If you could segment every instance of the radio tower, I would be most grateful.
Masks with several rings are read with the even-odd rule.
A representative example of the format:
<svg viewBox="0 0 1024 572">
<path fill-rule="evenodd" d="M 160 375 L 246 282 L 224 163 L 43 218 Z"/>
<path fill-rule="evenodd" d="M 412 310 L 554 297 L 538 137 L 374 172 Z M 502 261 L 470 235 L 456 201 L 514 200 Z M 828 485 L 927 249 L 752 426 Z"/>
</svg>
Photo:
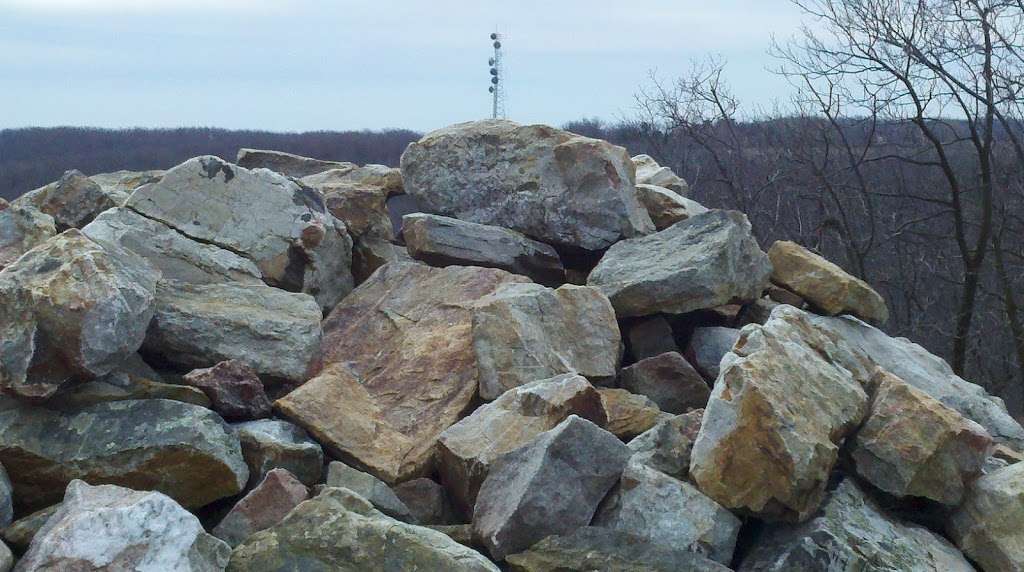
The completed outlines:
<svg viewBox="0 0 1024 572">
<path fill-rule="evenodd" d="M 489 59 L 490 73 L 490 80 L 491 84 L 489 90 L 492 95 L 492 118 L 505 118 L 506 114 L 505 109 L 505 90 L 504 85 L 505 77 L 502 58 L 502 45 L 501 41 L 503 37 L 500 33 L 495 32 L 490 34 L 494 51 L 493 56 Z"/>
</svg>

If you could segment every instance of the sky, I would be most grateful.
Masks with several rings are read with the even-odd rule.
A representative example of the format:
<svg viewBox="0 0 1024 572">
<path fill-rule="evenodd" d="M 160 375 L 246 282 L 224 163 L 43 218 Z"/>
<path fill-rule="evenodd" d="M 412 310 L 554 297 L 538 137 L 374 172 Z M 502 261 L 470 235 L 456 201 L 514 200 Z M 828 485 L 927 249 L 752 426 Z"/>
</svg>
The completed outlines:
<svg viewBox="0 0 1024 572">
<path fill-rule="evenodd" d="M 35 126 L 158 127 L 200 126 L 287 131 L 407 128 L 423 131 L 490 115 L 488 59 L 492 54 L 489 33 L 504 32 L 508 118 L 518 121 L 561 124 L 574 119 L 595 117 L 613 121 L 633 114 L 633 98 L 652 72 L 667 80 L 686 72 L 695 60 L 715 55 L 728 60 L 727 78 L 744 104 L 768 106 L 788 93 L 787 82 L 768 71 L 775 64 L 767 52 L 773 37 L 783 40 L 797 33 L 802 15 L 788 0 L 475 0 L 373 0 L 0 0 L 0 128 Z"/>
</svg>

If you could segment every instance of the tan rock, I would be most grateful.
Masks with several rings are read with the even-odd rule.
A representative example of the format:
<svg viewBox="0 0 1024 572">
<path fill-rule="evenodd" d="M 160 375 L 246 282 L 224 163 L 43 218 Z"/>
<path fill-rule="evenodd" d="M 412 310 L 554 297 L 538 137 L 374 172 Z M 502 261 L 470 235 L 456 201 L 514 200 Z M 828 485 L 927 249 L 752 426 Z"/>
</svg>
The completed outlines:
<svg viewBox="0 0 1024 572">
<path fill-rule="evenodd" d="M 628 440 L 649 430 L 660 420 L 669 416 L 662 413 L 654 402 L 645 396 L 634 394 L 624 389 L 612 388 L 598 388 L 607 418 L 606 429 L 621 439 Z"/>
<path fill-rule="evenodd" d="M 4 200 L 0 198 L 0 270 L 15 261 L 23 254 L 56 234 L 56 228 L 52 217 L 34 208 L 23 206 L 11 206 Z"/>
<path fill-rule="evenodd" d="M 72 228 L 82 228 L 101 212 L 118 205 L 114 198 L 106 192 L 96 183 L 77 170 L 66 171 L 59 180 L 38 189 L 26 193 L 14 201 L 12 205 L 32 207 L 52 217 L 56 224 L 56 231 L 62 231 Z"/>
<path fill-rule="evenodd" d="M 656 229 L 660 231 L 678 222 L 707 211 L 708 209 L 696 202 L 684 197 L 669 189 L 654 185 L 637 183 L 636 188 L 638 198 L 650 215 Z"/>
</svg>

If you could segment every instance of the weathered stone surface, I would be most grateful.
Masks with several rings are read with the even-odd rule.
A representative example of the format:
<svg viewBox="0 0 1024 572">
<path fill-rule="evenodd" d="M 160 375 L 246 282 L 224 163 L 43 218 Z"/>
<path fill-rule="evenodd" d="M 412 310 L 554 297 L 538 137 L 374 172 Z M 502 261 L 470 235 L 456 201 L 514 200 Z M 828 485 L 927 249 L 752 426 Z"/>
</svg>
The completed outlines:
<svg viewBox="0 0 1024 572">
<path fill-rule="evenodd" d="M 700 409 L 688 413 L 661 420 L 653 427 L 630 441 L 627 445 L 633 453 L 630 462 L 645 465 L 681 480 L 685 479 L 688 474 L 692 448 L 700 429 L 704 410 Z"/>
<path fill-rule="evenodd" d="M 532 283 L 505 284 L 477 303 L 473 318 L 473 343 L 480 370 L 480 396 L 486 400 L 495 399 L 507 390 L 535 380 L 573 372 L 598 382 L 611 380 L 616 376 L 620 353 L 620 334 L 612 306 L 600 291 L 590 287 L 566 285 L 554 290 Z"/>
<path fill-rule="evenodd" d="M 721 360 L 727 353 L 731 352 L 734 345 L 740 337 L 740 330 L 726 327 L 714 326 L 712 327 L 698 327 L 693 331 L 686 350 L 686 358 L 708 381 L 713 382 L 719 375 Z"/>
<path fill-rule="evenodd" d="M 799 525 L 773 525 L 759 538 L 738 569 L 742 572 L 783 572 L 810 570 L 825 572 L 845 572 L 853 570 L 876 572 L 969 572 L 974 569 L 949 542 L 922 527 L 901 523 L 886 516 L 857 486 L 852 479 L 843 479 L 814 519 Z"/>
<path fill-rule="evenodd" d="M 602 403 L 606 413 L 607 421 L 605 428 L 616 436 L 627 441 L 640 434 L 652 428 L 663 416 L 656 403 L 645 396 L 632 393 L 627 390 L 618 388 L 598 388 Z"/>
<path fill-rule="evenodd" d="M 970 487 L 962 505 L 950 518 L 946 531 L 965 554 L 977 563 L 985 572 L 1024 571 L 1024 519 L 1024 464 L 1018 463 L 1003 468 L 979 478 Z"/>
<path fill-rule="evenodd" d="M 543 125 L 520 125 L 506 120 L 486 120 L 455 125 L 430 133 L 406 149 L 401 161 L 405 190 L 419 201 L 424 211 L 478 223 L 508 228 L 549 244 L 596 250 L 605 248 L 624 237 L 628 238 L 653 231 L 653 223 L 637 200 L 634 185 L 634 166 L 623 148 Z"/>
<path fill-rule="evenodd" d="M 502 455 L 524 445 L 543 432 L 554 428 L 570 415 L 577 415 L 602 426 L 607 422 L 600 395 L 586 379 L 577 374 L 564 374 L 553 378 L 534 382 L 511 389 L 491 403 L 484 405 L 443 432 L 437 442 L 438 471 L 457 508 L 470 517 L 480 488 L 495 461 Z"/>
<path fill-rule="evenodd" d="M 735 211 L 716 210 L 695 216 L 654 234 L 617 243 L 608 250 L 588 277 L 588 285 L 599 288 L 611 301 L 619 317 L 639 316 L 657 313 L 683 313 L 733 303 L 747 302 L 759 298 L 768 281 L 772 266 L 750 233 L 750 224 L 745 215 Z"/>
<path fill-rule="evenodd" d="M 57 232 L 73 228 L 81 228 L 87 224 L 96 216 L 107 209 L 118 206 L 113 197 L 103 191 L 100 186 L 77 170 L 66 171 L 59 180 L 38 189 L 26 193 L 14 201 L 12 205 L 32 207 L 54 218 Z"/>
<path fill-rule="evenodd" d="M 260 375 L 297 382 L 307 380 L 307 371 L 320 343 L 320 307 L 310 295 L 287 292 L 260 284 L 223 283 L 217 284 L 190 284 L 168 281 L 158 284 L 154 314 L 142 350 L 179 366 L 191 368 L 208 367 L 225 360 L 237 360 L 250 366 Z"/>
<path fill-rule="evenodd" d="M 352 163 L 321 160 L 278 151 L 243 148 L 238 151 L 236 162 L 239 166 L 249 169 L 255 169 L 259 168 L 268 169 L 289 177 L 300 178 L 333 169 L 341 169 L 348 170 L 353 169 L 357 166 Z"/>
<path fill-rule="evenodd" d="M 123 206 L 132 192 L 142 185 L 158 182 L 166 172 L 162 170 L 134 171 L 122 170 L 109 173 L 102 173 L 89 176 L 89 179 L 98 184 L 101 188 L 113 201 L 118 206 Z"/>
<path fill-rule="evenodd" d="M 741 523 L 738 518 L 687 482 L 681 481 L 645 465 L 630 462 L 624 470 L 619 483 L 602 503 L 592 521 L 593 525 L 635 534 L 655 544 L 671 546 L 696 552 L 723 564 L 728 564 L 732 557 Z"/>
<path fill-rule="evenodd" d="M 391 484 L 428 473 L 437 437 L 466 412 L 478 388 L 480 373 L 473 347 L 472 304 L 497 289 L 501 284 L 526 280 L 500 270 L 471 267 L 434 268 L 423 265 L 394 263 L 382 267 L 338 306 L 323 324 L 322 367 L 317 376 L 274 404 L 284 416 L 307 429 L 334 456 Z"/>
<path fill-rule="evenodd" d="M 978 477 L 991 448 L 991 438 L 981 426 L 889 373 L 879 370 L 872 379 L 873 395 L 868 416 L 856 435 L 850 452 L 858 474 L 875 486 L 898 497 L 910 496 L 927 498 L 947 505 L 959 506 L 968 483 Z"/>
<path fill-rule="evenodd" d="M 387 515 L 400 520 L 408 521 L 411 516 L 408 508 L 395 494 L 387 484 L 371 475 L 337 461 L 332 461 L 328 466 L 326 482 L 327 487 L 345 488 L 357 494 L 371 503 L 378 510 Z"/>
<path fill-rule="evenodd" d="M 398 168 L 377 164 L 367 164 L 362 166 L 353 165 L 330 170 L 304 177 L 299 181 L 303 184 L 319 189 L 323 189 L 334 184 L 376 188 L 386 197 L 390 197 L 404 194 L 403 183 L 401 172 Z"/>
<path fill-rule="evenodd" d="M 259 484 L 237 503 L 211 532 L 215 536 L 234 548 L 254 533 L 267 529 L 281 521 L 296 506 L 309 498 L 309 489 L 286 469 L 275 468 L 269 471 Z"/>
<path fill-rule="evenodd" d="M 111 485 L 91 486 L 79 479 L 69 483 L 62 505 L 36 535 L 28 551 L 18 564 L 18 570 L 26 572 L 65 570 L 159 570 L 175 572 L 224 570 L 230 557 L 230 547 L 205 532 L 198 519 L 168 497 L 158 492 L 138 491 Z"/>
<path fill-rule="evenodd" d="M 11 206 L 4 200 L 0 198 L 0 270 L 16 260 L 23 254 L 56 234 L 56 229 L 53 218 L 34 208 L 23 206 Z"/>
<path fill-rule="evenodd" d="M 397 245 L 382 239 L 371 237 L 361 237 L 355 241 L 353 248 L 353 259 L 352 268 L 353 276 L 357 285 L 361 284 L 380 267 L 391 262 L 404 262 L 409 263 L 414 262 L 404 246 Z"/>
<path fill-rule="evenodd" d="M 102 213 L 82 229 L 83 234 L 102 244 L 113 244 L 136 253 L 160 270 L 164 279 L 201 284 L 232 281 L 247 283 L 260 283 L 262 274 L 253 262 L 226 249 L 193 240 L 163 223 L 143 216 L 128 208 L 114 208 Z"/>
<path fill-rule="evenodd" d="M 670 168 L 661 166 L 650 155 L 643 154 L 632 157 L 636 172 L 636 183 L 663 187 L 684 197 L 689 195 L 689 187 L 686 181 L 675 174 Z"/>
<path fill-rule="evenodd" d="M 776 241 L 767 252 L 773 267 L 771 278 L 773 282 L 794 292 L 819 309 L 830 315 L 850 313 L 869 322 L 882 323 L 887 321 L 889 313 L 884 299 L 865 282 L 849 274 L 838 266 L 798 244 L 790 241 Z"/>
<path fill-rule="evenodd" d="M 49 239 L 0 271 L 0 389 L 24 398 L 47 398 L 70 381 L 94 378 L 111 372 L 124 357 L 139 348 L 153 313 L 154 289 L 160 273 L 142 259 L 126 251 L 100 245 L 73 229 Z"/>
<path fill-rule="evenodd" d="M 349 232 L 354 238 L 371 237 L 387 240 L 394 239 L 393 225 L 386 206 L 387 197 L 396 192 L 401 192 L 401 178 L 398 170 L 378 165 L 369 165 L 348 170 L 342 169 L 335 169 L 303 178 L 300 182 L 320 192 L 323 196 L 327 208 L 335 217 L 344 222 Z"/>
<path fill-rule="evenodd" d="M 4 542 L 9 546 L 22 553 L 27 550 L 33 538 L 54 513 L 60 508 L 60 504 L 55 504 L 18 519 L 3 529 L 2 534 Z"/>
<path fill-rule="evenodd" d="M 323 473 L 324 455 L 321 446 L 311 439 L 303 429 L 286 421 L 266 419 L 239 423 L 232 425 L 240 440 L 242 454 L 250 472 L 249 488 L 260 482 L 271 469 L 279 468 L 287 470 L 308 487 L 320 482 Z"/>
<path fill-rule="evenodd" d="M 226 360 L 210 368 L 196 369 L 183 376 L 182 380 L 187 384 L 200 389 L 209 397 L 215 410 L 224 417 L 230 419 L 249 419 L 267 417 L 271 412 L 271 403 L 266 394 L 263 385 L 254 369 L 237 360 Z"/>
<path fill-rule="evenodd" d="M 826 484 L 844 438 L 861 422 L 867 410 L 867 396 L 858 379 L 840 364 L 835 355 L 841 351 L 817 333 L 804 312 L 788 306 L 780 306 L 764 326 L 745 326 L 731 353 L 724 358 L 691 455 L 690 474 L 703 492 L 729 509 L 744 510 L 766 520 L 805 520 L 815 512 L 824 494 Z"/>
<path fill-rule="evenodd" d="M 474 536 L 484 544 L 495 559 L 502 560 L 506 555 L 522 551 L 548 535 L 565 534 L 589 523 L 599 503 L 621 474 L 630 454 L 628 448 L 612 435 L 590 422 L 573 415 L 551 430 L 540 434 L 527 444 L 497 459 L 481 488 L 474 509 L 473 524 Z"/>
<path fill-rule="evenodd" d="M 646 396 L 656 403 L 661 411 L 675 415 L 705 407 L 711 390 L 699 373 L 677 352 L 670 352 L 644 359 L 622 370 L 619 377 L 619 385 L 628 391 Z"/>
<path fill-rule="evenodd" d="M 455 522 L 454 510 L 443 487 L 431 479 L 425 478 L 417 478 L 396 485 L 392 490 L 395 494 L 409 510 L 412 519 L 415 523 L 425 525 L 447 525 Z"/>
<path fill-rule="evenodd" d="M 638 197 L 642 206 L 646 209 L 655 225 L 656 230 L 663 230 L 678 222 L 708 211 L 707 208 L 666 188 L 658 186 L 638 183 L 636 187 Z"/>
<path fill-rule="evenodd" d="M 551 286 L 558 286 L 565 282 L 565 272 L 557 252 L 549 245 L 532 240 L 517 232 L 500 227 L 462 221 L 452 218 L 422 213 L 414 213 L 402 217 L 402 233 L 408 252 L 413 258 L 435 266 L 459 265 L 498 268 L 529 277 L 539 283 Z"/>
<path fill-rule="evenodd" d="M 13 489 L 9 478 L 5 469 L 0 464 L 0 527 L 7 527 L 13 520 L 14 511 L 13 510 Z"/>
<path fill-rule="evenodd" d="M 242 457 L 237 438 L 216 414 L 205 408 L 170 400 L 139 400 L 97 404 L 75 413 L 63 413 L 16 404 L 0 412 L 0 461 L 7 470 L 13 485 L 15 502 L 28 509 L 37 509 L 59 501 L 66 485 L 74 478 L 96 483 L 115 484 L 142 490 L 159 490 L 188 507 L 199 507 L 241 491 L 248 477 L 248 470 Z"/>
<path fill-rule="evenodd" d="M 671 546 L 652 543 L 629 533 L 602 527 L 582 527 L 565 536 L 550 536 L 531 546 L 527 551 L 507 556 L 506 560 L 512 572 L 727 572 L 729 568 L 695 553 Z"/>
<path fill-rule="evenodd" d="M 250 537 L 234 550 L 228 570 L 232 572 L 276 572 L 282 570 L 299 570 L 311 572 L 382 570 L 430 570 L 458 572 L 498 572 L 498 568 L 478 553 L 457 543 L 444 534 L 427 528 L 403 523 L 381 514 L 366 500 L 346 489 L 326 488 L 321 494 L 300 504 L 279 523 Z"/>
<path fill-rule="evenodd" d="M 232 251 L 253 261 L 268 284 L 292 291 L 311 293 L 323 308 L 330 308 L 353 288 L 353 282 L 350 271 L 352 242 L 344 225 L 328 212 L 319 193 L 268 170 L 250 171 L 211 156 L 191 159 L 169 170 L 160 182 L 138 188 L 125 205 L 145 216 L 168 225 L 190 238 Z"/>
<path fill-rule="evenodd" d="M 670 352 L 680 351 L 674 339 L 672 329 L 665 317 L 656 315 L 643 318 L 624 326 L 624 337 L 628 343 L 628 347 L 631 354 L 636 361 Z"/>
</svg>

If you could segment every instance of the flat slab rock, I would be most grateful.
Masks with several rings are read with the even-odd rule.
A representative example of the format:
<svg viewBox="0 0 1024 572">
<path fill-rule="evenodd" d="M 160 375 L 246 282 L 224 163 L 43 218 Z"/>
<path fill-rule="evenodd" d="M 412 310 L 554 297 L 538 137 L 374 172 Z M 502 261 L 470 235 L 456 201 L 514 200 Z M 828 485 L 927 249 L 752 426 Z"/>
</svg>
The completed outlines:
<svg viewBox="0 0 1024 572">
<path fill-rule="evenodd" d="M 279 151 L 242 148 L 237 153 L 236 162 L 239 166 L 249 169 L 255 169 L 259 168 L 268 169 L 289 177 L 300 178 L 333 169 L 350 169 L 356 167 L 354 163 L 322 160 Z"/>
</svg>

